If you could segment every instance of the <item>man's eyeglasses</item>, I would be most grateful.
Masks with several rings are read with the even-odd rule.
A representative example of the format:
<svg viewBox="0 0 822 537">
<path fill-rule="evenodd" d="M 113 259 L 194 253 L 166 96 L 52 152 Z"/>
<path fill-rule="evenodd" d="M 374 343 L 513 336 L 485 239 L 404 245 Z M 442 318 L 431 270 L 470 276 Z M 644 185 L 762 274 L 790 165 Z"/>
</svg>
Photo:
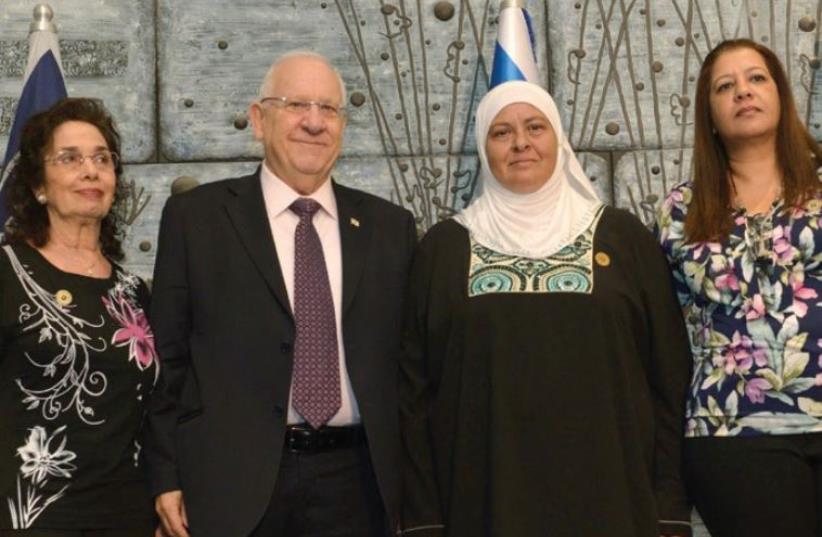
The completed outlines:
<svg viewBox="0 0 822 537">
<path fill-rule="evenodd" d="M 80 169 L 86 159 L 90 160 L 98 170 L 114 170 L 117 166 L 119 162 L 119 156 L 115 153 L 106 150 L 97 152 L 90 155 L 84 155 L 75 151 L 63 151 L 53 156 L 44 158 L 44 162 L 53 164 L 72 171 Z"/>
<path fill-rule="evenodd" d="M 288 112 L 295 115 L 304 115 L 308 113 L 312 106 L 316 106 L 323 117 L 327 119 L 336 119 L 345 115 L 345 108 L 341 106 L 336 106 L 326 102 L 308 100 L 288 99 L 290 98 L 279 96 L 261 98 L 260 103 L 270 102 L 279 108 L 285 109 Z"/>
</svg>

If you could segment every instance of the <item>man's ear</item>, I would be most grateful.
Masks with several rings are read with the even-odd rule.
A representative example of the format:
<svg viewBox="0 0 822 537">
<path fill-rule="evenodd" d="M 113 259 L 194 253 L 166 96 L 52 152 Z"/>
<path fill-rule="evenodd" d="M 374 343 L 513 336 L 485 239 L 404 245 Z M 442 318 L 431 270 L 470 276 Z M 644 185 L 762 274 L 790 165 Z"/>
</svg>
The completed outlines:
<svg viewBox="0 0 822 537">
<path fill-rule="evenodd" d="M 252 126 L 252 130 L 255 140 L 263 140 L 263 133 L 264 135 L 263 124 L 264 120 L 262 106 L 259 102 L 254 102 L 249 105 L 248 114 Z"/>
</svg>

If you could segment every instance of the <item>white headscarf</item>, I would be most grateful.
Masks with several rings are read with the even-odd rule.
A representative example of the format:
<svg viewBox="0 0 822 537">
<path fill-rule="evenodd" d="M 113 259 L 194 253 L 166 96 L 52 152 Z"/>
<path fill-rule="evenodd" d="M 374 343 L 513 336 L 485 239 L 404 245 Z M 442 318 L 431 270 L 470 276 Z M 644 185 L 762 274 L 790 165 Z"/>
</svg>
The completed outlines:
<svg viewBox="0 0 822 537">
<path fill-rule="evenodd" d="M 478 243 L 500 253 L 533 258 L 549 257 L 570 243 L 592 223 L 601 203 L 590 181 L 583 171 L 564 133 L 557 108 L 551 96 L 536 84 L 520 81 L 502 83 L 487 93 L 478 106 L 476 117 L 477 148 L 480 157 L 482 193 L 469 207 L 455 216 L 455 220 L 467 228 Z M 527 103 L 541 111 L 547 118 L 556 134 L 558 145 L 558 153 L 555 168 L 549 180 L 535 192 L 523 194 L 510 191 L 498 182 L 490 170 L 486 153 L 486 139 L 492 122 L 503 108 L 514 103 Z"/>
</svg>

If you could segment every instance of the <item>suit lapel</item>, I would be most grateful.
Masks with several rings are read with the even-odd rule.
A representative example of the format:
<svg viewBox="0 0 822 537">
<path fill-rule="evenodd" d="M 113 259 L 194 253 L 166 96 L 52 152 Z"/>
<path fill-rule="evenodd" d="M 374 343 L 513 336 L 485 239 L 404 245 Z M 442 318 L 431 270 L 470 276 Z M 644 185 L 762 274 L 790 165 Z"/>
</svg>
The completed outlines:
<svg viewBox="0 0 822 537">
<path fill-rule="evenodd" d="M 344 315 L 351 304 L 361 277 L 367 258 L 369 241 L 373 227 L 377 223 L 368 221 L 361 207 L 362 197 L 360 193 L 333 182 L 333 186 L 338 210 L 342 258 L 343 276 L 343 287 L 342 294 L 343 300 L 342 311 Z"/>
<path fill-rule="evenodd" d="M 270 289 L 284 310 L 291 315 L 291 310 L 273 239 L 262 193 L 259 171 L 255 174 L 247 177 L 233 186 L 231 190 L 235 197 L 227 201 L 225 206 L 229 217 L 244 247 Z"/>
</svg>

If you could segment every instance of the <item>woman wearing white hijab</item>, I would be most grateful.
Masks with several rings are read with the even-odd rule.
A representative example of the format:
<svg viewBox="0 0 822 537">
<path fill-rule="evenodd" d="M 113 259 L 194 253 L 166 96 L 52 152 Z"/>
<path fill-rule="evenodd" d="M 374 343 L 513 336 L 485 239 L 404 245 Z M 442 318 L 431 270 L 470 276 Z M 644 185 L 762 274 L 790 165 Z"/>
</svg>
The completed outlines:
<svg viewBox="0 0 822 537">
<path fill-rule="evenodd" d="M 663 256 L 649 231 L 630 213 L 602 206 L 568 143 L 552 98 L 537 85 L 510 81 L 491 90 L 478 106 L 476 127 L 483 193 L 466 211 L 433 227 L 419 246 L 412 273 L 400 384 L 406 491 L 402 534 L 411 536 L 500 537 L 649 537 L 690 534 L 689 512 L 679 476 L 679 457 L 689 359 L 687 337 Z"/>
</svg>

